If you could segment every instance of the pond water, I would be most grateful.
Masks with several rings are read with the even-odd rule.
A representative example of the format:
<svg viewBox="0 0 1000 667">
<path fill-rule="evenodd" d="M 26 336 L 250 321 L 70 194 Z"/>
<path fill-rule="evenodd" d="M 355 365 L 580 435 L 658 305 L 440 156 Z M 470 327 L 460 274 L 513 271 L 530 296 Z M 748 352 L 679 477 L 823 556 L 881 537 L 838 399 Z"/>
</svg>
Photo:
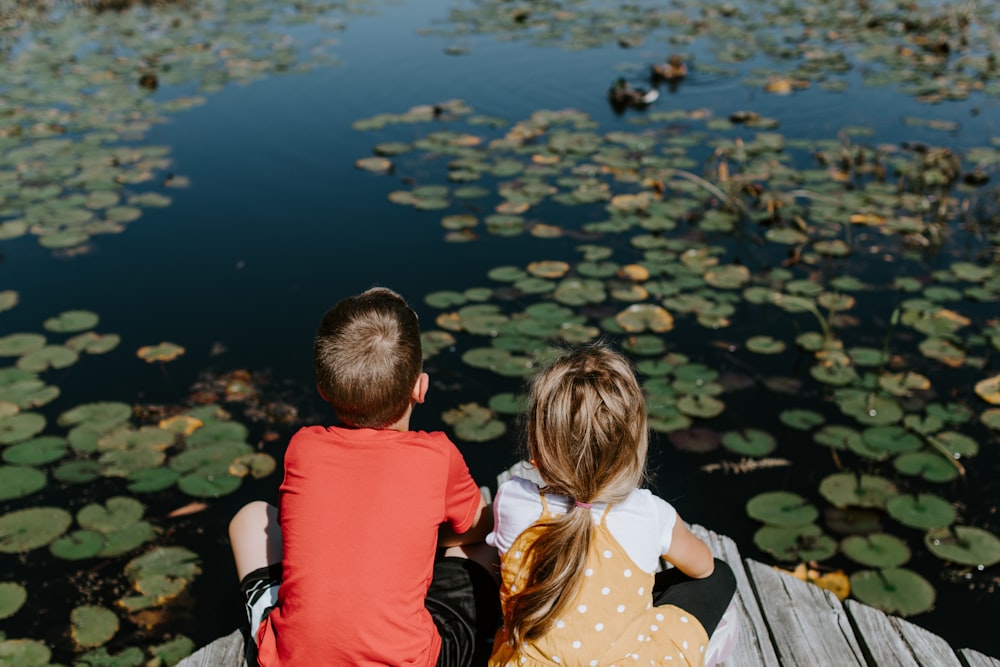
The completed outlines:
<svg viewBox="0 0 1000 667">
<path fill-rule="evenodd" d="M 217 402 L 248 426 L 248 448 L 280 464 L 284 442 L 297 424 L 332 419 L 312 391 L 311 340 L 320 316 L 338 299 L 378 283 L 396 288 L 417 308 L 424 328 L 453 336 L 427 363 L 433 390 L 413 418 L 415 428 L 457 430 L 451 410 L 519 390 L 542 341 L 608 336 L 629 349 L 648 383 L 655 421 L 650 483 L 688 519 L 735 538 L 745 556 L 786 567 L 815 558 L 819 571 L 874 571 L 833 547 L 851 533 L 887 533 L 911 552 L 897 564 L 935 589 L 934 605 L 911 618 L 954 644 L 998 656 L 998 523 L 997 351 L 1000 347 L 997 167 L 1000 142 L 1000 84 L 988 55 L 997 42 L 998 10 L 964 3 L 862 3 L 825 2 L 804 11 L 783 3 L 638 3 L 403 0 L 395 2 L 214 3 L 98 14 L 62 5 L 33 14 L 3 14 L 0 147 L 1 362 L 26 367 L 8 336 L 41 332 L 55 346 L 67 337 L 42 324 L 67 310 L 97 313 L 96 333 L 121 336 L 115 349 L 34 372 L 58 397 L 5 410 L 45 415 L 45 427 L 21 438 L 0 411 L 5 450 L 35 436 L 71 437 L 66 453 L 36 464 L 5 456 L 4 485 L 29 465 L 45 474 L 42 488 L 3 493 L 0 515 L 45 506 L 71 513 L 120 495 L 138 498 L 155 535 L 120 553 L 58 559 L 44 546 L 0 552 L 4 581 L 26 591 L 23 607 L 0 600 L 1 632 L 46 643 L 56 663 L 72 663 L 97 645 L 113 655 L 183 636 L 199 646 L 237 627 L 241 613 L 224 530 L 233 511 L 249 499 L 275 499 L 281 472 L 198 493 L 129 491 L 127 476 L 152 467 L 118 460 L 85 483 L 70 483 L 58 470 L 70 460 L 98 460 L 115 445 L 81 446 L 62 414 L 81 403 L 119 402 L 135 406 L 132 430 L 197 403 Z M 131 200 L 142 215 L 116 231 L 49 243 L 45 237 L 77 229 L 21 190 L 62 182 L 50 199 L 109 190 L 122 196 L 113 206 L 71 201 L 69 208 L 105 211 L 147 192 L 170 198 Z M 133 593 L 130 564 L 153 543 L 185 547 L 198 555 L 201 574 L 166 573 L 186 585 L 128 615 L 117 602 Z M 495 476 L 520 458 L 516 419 L 497 405 L 491 421 L 507 425 L 496 438 L 474 425 L 455 437 L 479 483 L 495 488 Z M 959 535 L 959 557 L 942 558 L 923 545 L 928 528 L 903 523 L 885 505 L 897 492 L 939 500 L 955 514 L 941 524 L 976 529 Z M 777 490 L 797 494 L 816 511 L 819 536 L 794 529 L 762 551 L 761 521 L 746 514 L 749 499 Z M 646 108 L 614 111 L 606 90 L 619 75 L 648 88 L 648 67 L 673 52 L 685 56 L 688 75 Z M 81 172 L 109 159 L 43 148 L 52 138 L 94 146 L 169 147 L 120 177 Z M 70 610 L 83 604 L 110 609 L 120 625 L 109 642 L 72 640 Z M 619 317 L 631 302 L 661 305 L 671 313 L 672 331 Z M 136 352 L 163 340 L 185 348 L 173 361 L 146 363 Z M 420 186 L 447 186 L 442 202 L 416 206 L 389 200 L 399 190 L 438 200 Z M 499 373 L 469 362 L 468 351 L 512 349 L 515 359 L 491 358 Z M 388 174 L 357 168 L 378 147 L 394 165 Z M 862 475 L 850 503 L 835 489 L 839 474 Z M 615 271 L 639 263 L 653 273 L 641 279 L 615 278 Z M 567 297 L 566 273 L 599 282 Z M 23 379 L 7 371 L 0 381 L 0 406 L 17 403 L 3 388 Z M 155 91 L 134 85 L 147 70 L 159 76 Z M 539 110 L 576 110 L 551 119 L 527 121 Z M 903 454 L 937 457 L 906 471 Z M 741 110 L 758 115 L 757 125 L 726 120 Z M 191 501 L 207 503 L 191 515 L 168 516 Z M 71 76 L 84 77 L 75 98 L 62 87 Z M 403 114 L 420 105 L 442 105 L 437 114 Z M 512 141 L 509 131 L 529 125 L 530 140 Z M 567 308 L 554 314 L 529 309 L 545 302 Z M 456 190 L 476 184 L 487 192 L 467 198 Z M 264 398 L 237 401 L 248 384 Z M 87 115 L 107 108 L 113 126 Z M 770 523 L 796 525 L 780 510 Z M 458 309 L 479 303 L 489 315 Z M 140 161 L 118 154 L 118 167 Z"/>
</svg>

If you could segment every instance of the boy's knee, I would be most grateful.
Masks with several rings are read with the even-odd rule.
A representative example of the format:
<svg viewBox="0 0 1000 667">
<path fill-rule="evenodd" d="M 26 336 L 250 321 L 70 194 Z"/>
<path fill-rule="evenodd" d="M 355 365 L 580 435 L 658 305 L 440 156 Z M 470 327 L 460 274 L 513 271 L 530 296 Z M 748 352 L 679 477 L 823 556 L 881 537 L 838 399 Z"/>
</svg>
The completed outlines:
<svg viewBox="0 0 1000 667">
<path fill-rule="evenodd" d="M 236 535 L 249 530 L 266 528 L 270 520 L 273 511 L 276 516 L 276 508 L 264 501 L 252 501 L 239 509 L 230 521 L 228 529 L 231 538 Z"/>
</svg>

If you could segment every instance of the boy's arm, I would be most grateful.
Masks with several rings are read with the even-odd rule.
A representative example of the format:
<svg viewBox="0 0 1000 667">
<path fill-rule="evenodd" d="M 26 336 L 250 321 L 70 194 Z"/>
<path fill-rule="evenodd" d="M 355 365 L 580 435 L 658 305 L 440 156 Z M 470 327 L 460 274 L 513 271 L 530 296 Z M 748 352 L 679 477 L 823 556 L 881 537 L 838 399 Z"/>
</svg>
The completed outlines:
<svg viewBox="0 0 1000 667">
<path fill-rule="evenodd" d="M 678 516 L 672 531 L 672 539 L 668 554 L 664 554 L 664 559 L 676 566 L 681 572 L 692 578 L 699 579 L 710 576 L 714 570 L 714 557 L 708 546 L 690 531 L 682 519 Z"/>
<path fill-rule="evenodd" d="M 439 532 L 438 547 L 447 547 L 484 542 L 487 535 L 493 528 L 493 517 L 492 506 L 486 503 L 485 499 L 480 493 L 480 501 L 476 515 L 470 528 L 465 533 L 456 533 L 447 522 L 440 525 Z"/>
</svg>

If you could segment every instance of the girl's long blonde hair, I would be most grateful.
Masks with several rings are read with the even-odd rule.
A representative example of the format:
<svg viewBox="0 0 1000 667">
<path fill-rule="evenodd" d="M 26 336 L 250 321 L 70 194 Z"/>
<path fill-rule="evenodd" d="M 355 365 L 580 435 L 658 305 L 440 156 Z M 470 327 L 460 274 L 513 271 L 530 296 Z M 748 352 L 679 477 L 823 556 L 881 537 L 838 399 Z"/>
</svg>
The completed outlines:
<svg viewBox="0 0 1000 667">
<path fill-rule="evenodd" d="M 546 485 L 544 492 L 563 495 L 580 504 L 621 502 L 644 481 L 648 441 L 647 417 L 643 393 L 629 359 L 601 342 L 574 349 L 543 369 L 532 382 L 527 420 L 527 441 L 530 455 Z M 507 639 L 515 649 L 545 633 L 561 611 L 571 602 L 579 588 L 590 543 L 593 523 L 589 509 L 572 504 L 567 513 L 545 522 L 526 556 L 528 571 L 524 586 L 506 600 L 504 616 Z"/>
</svg>

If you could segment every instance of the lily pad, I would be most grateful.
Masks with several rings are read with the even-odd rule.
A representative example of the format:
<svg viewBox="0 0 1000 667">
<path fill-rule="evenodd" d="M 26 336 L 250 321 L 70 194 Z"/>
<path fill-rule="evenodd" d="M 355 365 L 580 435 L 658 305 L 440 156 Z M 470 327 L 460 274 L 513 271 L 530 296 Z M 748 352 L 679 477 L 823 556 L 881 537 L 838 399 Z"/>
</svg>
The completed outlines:
<svg viewBox="0 0 1000 667">
<path fill-rule="evenodd" d="M 889 480 L 874 475 L 849 473 L 835 473 L 824 478 L 820 484 L 819 492 L 836 507 L 846 507 L 850 506 L 883 508 L 887 500 L 898 493 L 894 484 Z"/>
<path fill-rule="evenodd" d="M 863 603 L 881 610 L 886 613 L 905 617 L 912 616 L 925 612 L 932 608 L 935 600 L 935 592 L 933 586 L 917 573 L 903 568 L 889 568 L 878 570 L 862 570 L 850 576 L 852 595 Z"/>
<path fill-rule="evenodd" d="M 104 533 L 108 533 L 139 521 L 145 512 L 145 506 L 140 502 L 132 498 L 124 496 L 117 496 L 108 499 L 104 506 L 93 502 L 85 506 L 77 513 L 77 521 L 82 528 Z"/>
<path fill-rule="evenodd" d="M 65 456 L 68 446 L 65 439 L 57 436 L 43 436 L 25 441 L 7 448 L 3 452 L 3 460 L 7 463 L 15 465 L 25 465 L 36 466 L 57 461 Z"/>
<path fill-rule="evenodd" d="M 823 423 L 825 419 L 822 415 L 814 411 L 801 409 L 790 409 L 779 412 L 779 418 L 783 424 L 790 427 L 798 430 L 807 431 Z"/>
<path fill-rule="evenodd" d="M 27 597 L 27 593 L 23 586 L 14 582 L 0 582 L 0 620 L 8 618 L 14 615 L 23 605 Z"/>
<path fill-rule="evenodd" d="M 20 412 L 0 419 L 0 445 L 7 445 L 30 439 L 45 429 L 46 421 L 43 415 L 31 412 Z"/>
<path fill-rule="evenodd" d="M 36 492 L 45 487 L 47 483 L 47 476 L 43 471 L 27 466 L 17 466 L 5 465 L 0 467 L 0 500 L 9 500 L 26 496 Z"/>
<path fill-rule="evenodd" d="M 19 333 L 0 337 L 0 356 L 12 356 L 17 357 L 37 351 L 43 348 L 46 343 L 46 337 L 40 334 L 30 333 Z"/>
<path fill-rule="evenodd" d="M 953 523 L 957 516 L 956 510 L 953 504 L 936 495 L 924 493 L 909 495 L 901 495 L 888 499 L 886 506 L 887 513 L 902 524 L 912 528 L 927 530 L 935 528 L 947 527 Z"/>
<path fill-rule="evenodd" d="M 97 556 L 105 546 L 105 536 L 98 532 L 90 530 L 76 530 L 57 539 L 49 545 L 50 552 L 58 558 L 65 560 L 82 560 Z"/>
<path fill-rule="evenodd" d="M 895 459 L 893 463 L 896 470 L 906 475 L 917 476 L 932 482 L 947 482 L 956 478 L 959 473 L 957 466 L 939 453 L 922 451 L 902 454 Z"/>
<path fill-rule="evenodd" d="M 90 311 L 82 310 L 70 310 L 48 319 L 43 324 L 44 328 L 49 331 L 61 333 L 73 333 L 88 330 L 96 326 L 99 320 L 98 315 Z"/>
<path fill-rule="evenodd" d="M 0 553 L 23 553 L 49 544 L 61 536 L 72 523 L 72 516 L 63 509 L 51 507 L 38 507 L 12 511 L 0 517 Z"/>
<path fill-rule="evenodd" d="M 750 499 L 746 505 L 747 514 L 752 518 L 770 525 L 787 527 L 792 526 L 800 526 L 812 523 L 819 517 L 819 511 L 803 497 L 795 493 L 782 491 L 773 491 L 759 494 Z"/>
<path fill-rule="evenodd" d="M 924 542 L 930 552 L 942 560 L 982 568 L 989 567 L 1000 562 L 1000 538 L 986 530 L 971 526 L 955 526 L 951 529 L 943 528 L 930 529 L 925 536 Z"/>
<path fill-rule="evenodd" d="M 754 457 L 763 457 L 771 453 L 777 446 L 775 438 L 765 431 L 750 428 L 737 431 L 732 431 L 724 433 L 721 438 L 722 444 L 729 450 L 737 454 Z"/>
<path fill-rule="evenodd" d="M 117 615 L 112 611 L 103 607 L 87 605 L 74 608 L 70 614 L 71 634 L 75 644 L 81 648 L 90 648 L 100 646 L 111 640 L 118 631 L 120 626 Z"/>
<path fill-rule="evenodd" d="M 836 554 L 838 546 L 836 540 L 825 534 L 819 526 L 813 523 L 808 523 L 803 525 L 787 526 L 764 525 L 756 531 L 753 539 L 756 546 L 763 551 L 782 561 L 819 561 L 827 559 Z"/>
<path fill-rule="evenodd" d="M 862 536 L 850 536 L 841 541 L 841 551 L 852 560 L 864 566 L 875 568 L 888 568 L 901 566 L 907 562 L 912 555 L 906 542 L 895 536 L 884 533 L 875 533 Z"/>
</svg>

